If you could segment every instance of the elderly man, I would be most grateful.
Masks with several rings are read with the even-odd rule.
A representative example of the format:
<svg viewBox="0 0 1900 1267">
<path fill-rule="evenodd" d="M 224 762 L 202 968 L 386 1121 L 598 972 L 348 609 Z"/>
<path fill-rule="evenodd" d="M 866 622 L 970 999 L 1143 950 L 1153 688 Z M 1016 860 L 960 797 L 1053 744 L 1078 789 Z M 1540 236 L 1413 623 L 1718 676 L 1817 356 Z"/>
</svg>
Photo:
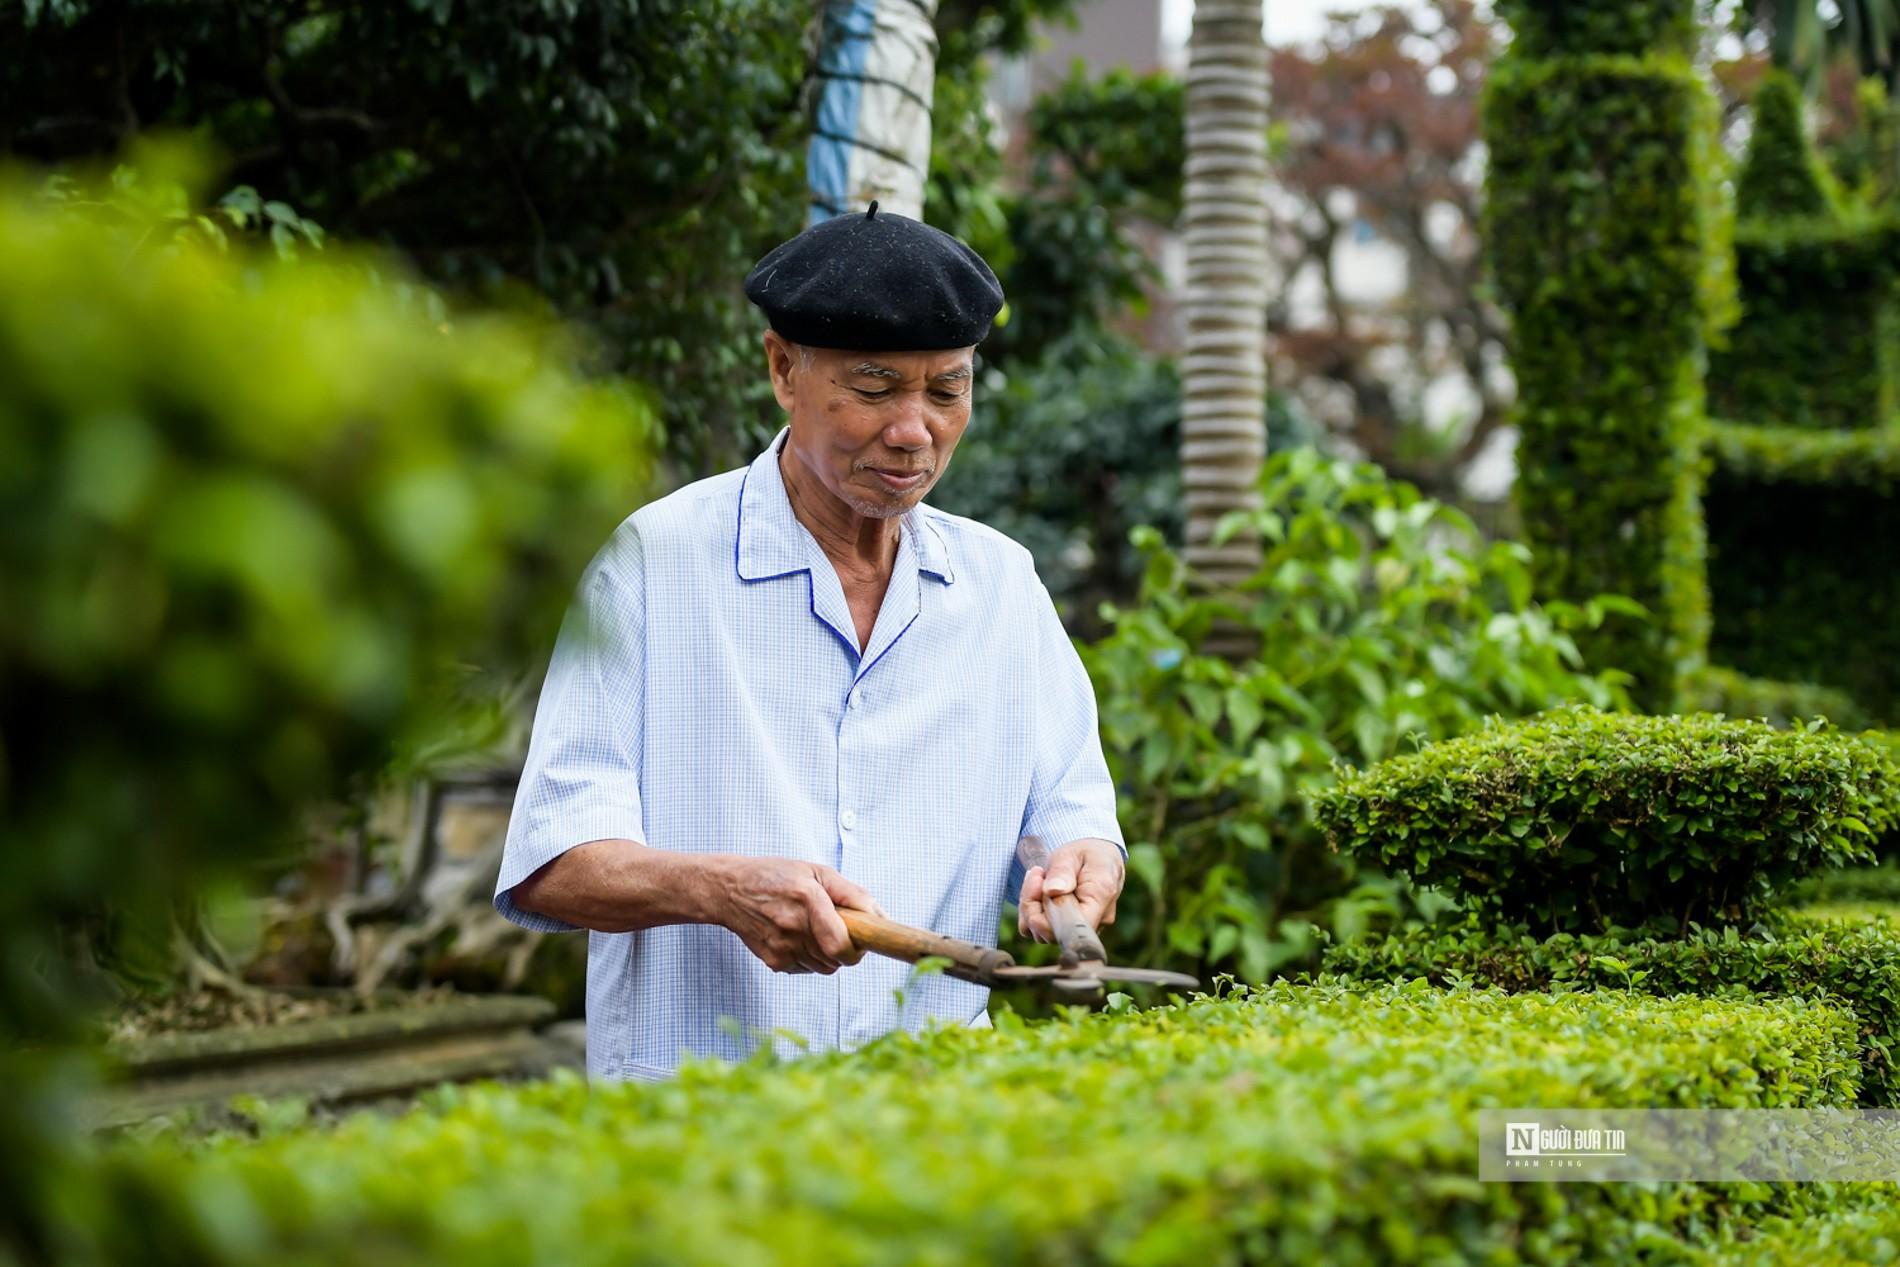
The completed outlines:
<svg viewBox="0 0 1900 1267">
<path fill-rule="evenodd" d="M 766 255 L 747 279 L 747 295 L 767 314 L 766 367 L 789 424 L 749 466 L 688 486 L 630 515 L 589 567 L 556 649 L 539 704 L 494 901 L 504 915 L 538 931 L 590 930 L 587 994 L 589 1073 L 608 1078 L 665 1077 L 686 1053 L 744 1059 L 762 1040 L 793 1049 L 855 1046 L 896 1026 L 987 1023 L 985 989 L 938 974 L 907 984 L 908 965 L 876 957 L 861 962 L 837 909 L 852 906 L 970 941 L 992 944 L 1021 835 L 1061 842 L 1046 866 L 1021 875 L 1018 924 L 1039 941 L 1051 938 L 1042 895 L 1073 892 L 1091 924 L 1112 921 L 1126 863 L 1089 681 L 1024 548 L 986 526 L 924 506 L 971 418 L 974 350 L 1002 304 L 1001 288 L 982 258 L 952 236 L 872 208 L 814 226 Z"/>
</svg>

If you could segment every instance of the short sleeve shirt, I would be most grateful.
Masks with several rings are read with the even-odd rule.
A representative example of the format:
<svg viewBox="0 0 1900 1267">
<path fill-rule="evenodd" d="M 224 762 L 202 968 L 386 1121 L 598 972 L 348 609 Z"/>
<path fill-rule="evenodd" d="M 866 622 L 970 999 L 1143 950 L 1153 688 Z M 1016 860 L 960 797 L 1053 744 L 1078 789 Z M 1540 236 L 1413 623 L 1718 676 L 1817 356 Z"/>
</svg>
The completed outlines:
<svg viewBox="0 0 1900 1267">
<path fill-rule="evenodd" d="M 892 919 L 993 946 L 1004 901 L 1021 882 L 1015 842 L 1032 833 L 1055 845 L 1089 836 L 1122 843 L 1089 680 L 1026 550 L 987 526 L 921 504 L 902 518 L 895 565 L 869 643 L 860 651 L 837 571 L 792 509 L 777 462 L 784 430 L 749 467 L 692 484 L 631 514 L 589 565 L 553 653 L 509 826 L 494 905 L 512 921 L 549 933 L 573 927 L 514 906 L 511 889 L 576 844 L 617 837 L 676 852 L 793 858 L 831 866 L 872 893 Z M 872 955 L 831 975 L 775 973 L 718 925 L 677 925 L 629 933 L 588 933 L 587 1064 L 594 1077 L 663 1078 L 688 1054 L 743 1059 L 767 1041 L 782 1053 L 857 1045 L 896 1027 L 984 1023 L 987 989 L 938 974 L 909 980 L 910 965 Z"/>
</svg>

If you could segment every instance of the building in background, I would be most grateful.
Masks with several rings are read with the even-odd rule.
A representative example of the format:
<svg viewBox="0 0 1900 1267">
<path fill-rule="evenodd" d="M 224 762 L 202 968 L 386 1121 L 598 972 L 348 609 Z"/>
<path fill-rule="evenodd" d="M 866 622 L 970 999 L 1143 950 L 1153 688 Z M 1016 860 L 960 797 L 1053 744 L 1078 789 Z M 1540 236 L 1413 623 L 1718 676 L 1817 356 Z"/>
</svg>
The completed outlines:
<svg viewBox="0 0 1900 1267">
<path fill-rule="evenodd" d="M 1373 217 L 1361 213 L 1349 189 L 1328 192 L 1326 214 L 1346 228 L 1335 236 L 1326 263 L 1285 253 L 1271 317 L 1273 330 L 1299 338 L 1335 325 L 1339 305 L 1356 335 L 1387 342 L 1366 364 L 1428 431 L 1454 435 L 1481 414 L 1494 412 L 1500 392 L 1509 399 L 1508 373 L 1500 355 L 1493 370 L 1506 380 L 1488 379 L 1481 392 L 1465 367 L 1441 370 L 1452 358 L 1421 347 L 1413 273 L 1415 253 L 1383 233 Z M 999 62 L 992 78 L 992 105 L 1006 138 L 1019 135 L 1033 100 L 1065 80 L 1078 60 L 1092 76 L 1120 67 L 1140 72 L 1185 70 L 1193 0 L 1083 0 L 1074 25 L 1048 24 L 1034 53 Z M 1329 14 L 1365 11 L 1364 29 L 1376 28 L 1379 11 L 1393 8 L 1411 12 L 1429 26 L 1436 10 L 1435 0 L 1272 0 L 1265 32 L 1270 46 L 1317 48 L 1332 30 Z M 1142 225 L 1136 235 L 1161 273 L 1147 315 L 1130 320 L 1129 330 L 1157 354 L 1178 351 L 1181 332 L 1170 297 L 1182 285 L 1185 260 L 1178 234 Z M 1295 381 L 1283 358 L 1276 355 L 1276 385 L 1315 425 L 1347 440 L 1353 431 L 1353 392 L 1321 381 Z M 1512 479 L 1511 435 L 1497 433 L 1461 474 L 1459 490 L 1479 502 L 1503 498 Z M 1422 219 L 1438 254 L 1470 259 L 1478 246 L 1462 216 L 1434 207 Z M 1279 224 L 1292 225 L 1301 214 L 1302 191 L 1269 187 L 1265 192 Z"/>
</svg>

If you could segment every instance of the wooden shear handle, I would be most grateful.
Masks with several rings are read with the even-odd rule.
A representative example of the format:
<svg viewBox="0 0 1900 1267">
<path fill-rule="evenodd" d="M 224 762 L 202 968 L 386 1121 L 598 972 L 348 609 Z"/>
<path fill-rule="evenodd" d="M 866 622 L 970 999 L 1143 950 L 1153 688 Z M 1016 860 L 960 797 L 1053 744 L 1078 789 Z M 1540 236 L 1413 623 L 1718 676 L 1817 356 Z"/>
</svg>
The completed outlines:
<svg viewBox="0 0 1900 1267">
<path fill-rule="evenodd" d="M 1061 949 L 1061 965 L 1072 968 L 1078 963 L 1088 961 L 1100 963 L 1106 961 L 1106 951 L 1096 932 L 1081 912 L 1079 904 L 1073 893 L 1044 898 L 1051 925 Z"/>
<path fill-rule="evenodd" d="M 1044 903 L 1051 927 L 1061 951 L 1060 961 L 1063 967 L 1072 968 L 1084 961 L 1105 962 L 1107 953 L 1093 927 L 1082 914 L 1077 900 L 1072 893 L 1055 896 L 1044 894 Z M 1030 835 L 1019 839 L 1016 855 L 1025 868 L 1048 868 L 1052 852 L 1041 837 Z"/>
<path fill-rule="evenodd" d="M 864 950 L 912 963 L 930 955 L 950 960 L 946 974 L 982 984 L 992 984 L 996 970 L 1015 966 L 1014 958 L 1005 951 L 941 935 L 931 931 L 902 924 L 855 908 L 839 907 L 838 911 L 855 945 Z"/>
</svg>

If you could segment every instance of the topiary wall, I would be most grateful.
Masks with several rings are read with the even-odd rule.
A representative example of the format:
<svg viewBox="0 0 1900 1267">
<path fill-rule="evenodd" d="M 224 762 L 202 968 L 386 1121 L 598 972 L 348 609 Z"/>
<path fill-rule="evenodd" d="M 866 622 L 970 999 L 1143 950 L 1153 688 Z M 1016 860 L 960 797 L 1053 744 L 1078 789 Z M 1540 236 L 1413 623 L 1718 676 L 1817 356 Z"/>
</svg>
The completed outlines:
<svg viewBox="0 0 1900 1267">
<path fill-rule="evenodd" d="M 1705 500 L 1712 547 L 1708 575 L 1714 618 L 1711 658 L 1760 677 L 1828 684 L 1851 697 L 1857 716 L 1891 722 L 1900 716 L 1900 545 L 1900 435 L 1894 428 L 1836 432 L 1717 423 L 1710 428 L 1715 469 Z"/>
<path fill-rule="evenodd" d="M 1513 318 L 1512 354 L 1519 390 L 1519 507 L 1544 596 L 1580 601 L 1605 591 L 1628 595 L 1650 610 L 1652 621 L 1615 615 L 1580 643 L 1589 663 L 1630 671 L 1638 704 L 1654 710 L 1672 707 L 1679 677 L 1703 663 L 1707 632 L 1697 443 L 1705 335 L 1724 306 L 1726 283 L 1716 180 L 1716 115 L 1712 94 L 1690 60 L 1696 27 L 1694 0 L 1620 0 L 1558 6 L 1506 0 L 1498 6 L 1517 36 L 1489 79 L 1483 111 L 1490 156 L 1485 230 L 1500 296 Z"/>
<path fill-rule="evenodd" d="M 1752 424 L 1827 429 L 1857 429 L 1883 426 L 1895 407 L 1896 354 L 1900 354 L 1900 320 L 1894 303 L 1895 251 L 1900 239 L 1890 224 L 1848 225 L 1822 221 L 1773 218 L 1741 221 L 1735 233 L 1737 284 L 1744 312 L 1722 348 L 1709 358 L 1709 408 L 1714 417 Z"/>
<path fill-rule="evenodd" d="M 1895 280 L 1900 228 L 1890 221 L 1845 218 L 1804 128 L 1799 90 L 1786 76 L 1770 75 L 1757 94 L 1749 154 L 1738 182 L 1737 275 L 1742 316 L 1709 366 L 1711 480 L 1706 497 L 1713 660 L 1758 677 L 1824 684 L 1842 690 L 1865 716 L 1891 721 L 1900 707 L 1900 571 L 1900 503 L 1894 497 L 1900 447 L 1894 416 L 1900 371 L 1900 308 Z"/>
</svg>

